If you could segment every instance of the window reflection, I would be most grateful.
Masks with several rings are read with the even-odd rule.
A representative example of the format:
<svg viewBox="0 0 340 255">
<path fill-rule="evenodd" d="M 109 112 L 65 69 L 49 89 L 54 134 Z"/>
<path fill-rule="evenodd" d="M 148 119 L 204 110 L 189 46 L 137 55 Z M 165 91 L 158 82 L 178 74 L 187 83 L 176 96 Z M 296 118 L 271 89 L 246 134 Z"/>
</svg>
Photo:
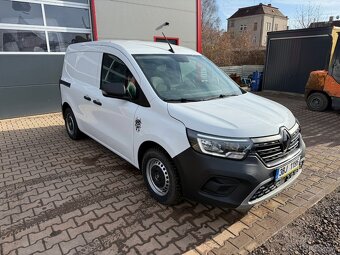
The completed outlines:
<svg viewBox="0 0 340 255">
<path fill-rule="evenodd" d="M 47 48 L 45 34 L 44 32 L 32 31 L 5 30 L 0 30 L 0 51 L 7 52 L 46 52 Z"/>
<path fill-rule="evenodd" d="M 41 6 L 40 4 L 14 1 L 0 0 L 0 23 L 18 24 L 29 25 L 43 25 L 43 19 Z"/>
<path fill-rule="evenodd" d="M 69 33 L 63 32 L 65 33 L 57 32 L 49 32 L 48 35 L 49 35 L 50 51 L 53 52 L 65 52 L 68 46 L 71 44 L 89 41 L 91 41 L 91 37 L 90 34 L 74 33 Z"/>
<path fill-rule="evenodd" d="M 52 0 L 43 4 L 39 1 L 7 0 L 0 0 L 0 52 L 46 52 L 50 48 L 50 52 L 65 52 L 67 48 L 70 44 L 88 41 L 91 41 L 91 28 L 89 7 L 77 7 L 77 3 L 89 5 L 89 0 L 55 0 L 55 2 L 59 2 L 63 5 L 56 5 Z M 53 30 L 59 30 L 68 32 L 54 32 Z M 49 40 L 45 39 L 47 34 L 49 35 Z M 53 28 L 58 26 L 58 29 Z"/>
<path fill-rule="evenodd" d="M 89 13 L 88 9 L 76 8 L 70 7 L 58 6 L 46 5 L 45 8 L 46 17 L 48 26 L 55 26 L 66 27 L 81 28 L 90 29 L 90 22 Z"/>
</svg>

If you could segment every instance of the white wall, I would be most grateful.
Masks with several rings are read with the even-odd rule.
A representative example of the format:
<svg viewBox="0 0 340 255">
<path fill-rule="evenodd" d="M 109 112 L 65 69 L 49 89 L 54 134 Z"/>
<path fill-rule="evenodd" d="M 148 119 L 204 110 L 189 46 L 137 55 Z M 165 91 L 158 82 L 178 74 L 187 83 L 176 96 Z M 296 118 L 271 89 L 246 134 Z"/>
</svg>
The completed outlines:
<svg viewBox="0 0 340 255">
<path fill-rule="evenodd" d="M 180 45 L 196 50 L 197 45 L 196 41 L 197 35 L 197 29 L 196 0 L 123 0 L 95 0 L 98 35 L 99 39 L 135 39 L 140 40 L 153 41 L 155 36 L 161 36 L 161 31 L 154 31 L 157 27 L 165 22 L 169 22 L 170 26 L 164 28 L 163 30 L 167 37 L 178 37 Z"/>
<path fill-rule="evenodd" d="M 279 31 L 283 30 L 287 30 L 288 20 L 288 19 L 281 17 L 274 16 L 276 17 L 274 17 L 270 15 L 265 15 L 263 20 L 264 22 L 263 29 L 263 33 L 262 46 L 266 46 L 267 40 L 267 33 L 273 31 Z M 267 23 L 270 23 L 271 25 L 271 29 L 269 30 L 267 30 Z M 276 30 L 275 29 L 275 24 L 278 24 L 278 29 Z"/>
</svg>

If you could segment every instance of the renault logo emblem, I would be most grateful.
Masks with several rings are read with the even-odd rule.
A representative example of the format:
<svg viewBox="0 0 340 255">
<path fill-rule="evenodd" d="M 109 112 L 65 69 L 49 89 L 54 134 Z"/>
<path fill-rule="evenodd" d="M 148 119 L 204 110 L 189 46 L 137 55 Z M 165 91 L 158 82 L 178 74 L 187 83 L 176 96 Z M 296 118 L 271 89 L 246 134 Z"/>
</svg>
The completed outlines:
<svg viewBox="0 0 340 255">
<path fill-rule="evenodd" d="M 291 141 L 291 136 L 287 129 L 285 128 L 281 128 L 280 134 L 281 132 L 281 138 L 282 136 L 281 140 L 283 148 L 283 150 L 285 153 L 288 149 L 290 145 Z"/>
</svg>

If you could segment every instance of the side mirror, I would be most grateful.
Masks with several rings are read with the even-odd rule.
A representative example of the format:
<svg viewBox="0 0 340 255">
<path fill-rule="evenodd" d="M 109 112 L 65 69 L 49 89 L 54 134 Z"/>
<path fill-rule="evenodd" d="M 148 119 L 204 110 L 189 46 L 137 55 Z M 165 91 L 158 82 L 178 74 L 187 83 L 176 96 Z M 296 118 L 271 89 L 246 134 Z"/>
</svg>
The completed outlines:
<svg viewBox="0 0 340 255">
<path fill-rule="evenodd" d="M 101 85 L 101 90 L 107 94 L 109 96 L 124 97 L 126 94 L 126 90 L 124 85 L 125 84 L 117 82 L 119 83 L 105 83 Z"/>
</svg>

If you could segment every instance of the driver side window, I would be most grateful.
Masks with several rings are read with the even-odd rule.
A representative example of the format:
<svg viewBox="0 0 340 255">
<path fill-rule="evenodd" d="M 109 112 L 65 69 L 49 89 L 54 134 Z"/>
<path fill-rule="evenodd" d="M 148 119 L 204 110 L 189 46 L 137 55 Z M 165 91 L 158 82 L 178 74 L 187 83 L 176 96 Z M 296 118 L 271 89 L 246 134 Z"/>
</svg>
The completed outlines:
<svg viewBox="0 0 340 255">
<path fill-rule="evenodd" d="M 123 84 L 125 88 L 127 95 L 134 99 L 137 97 L 137 82 L 131 72 L 121 59 L 113 55 L 104 53 L 103 57 L 101 75 L 101 89 L 103 84 L 106 84 L 110 86 L 114 86 L 118 84 Z"/>
</svg>

